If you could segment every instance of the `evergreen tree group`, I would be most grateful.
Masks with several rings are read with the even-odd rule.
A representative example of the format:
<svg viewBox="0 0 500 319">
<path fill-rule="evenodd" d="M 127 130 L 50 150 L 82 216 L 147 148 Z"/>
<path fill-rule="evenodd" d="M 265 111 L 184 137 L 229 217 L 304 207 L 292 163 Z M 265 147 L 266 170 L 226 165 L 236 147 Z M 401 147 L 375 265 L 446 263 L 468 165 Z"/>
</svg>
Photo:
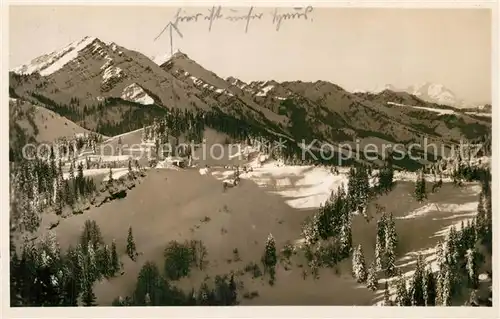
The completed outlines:
<svg viewBox="0 0 500 319">
<path fill-rule="evenodd" d="M 96 191 L 96 186 L 93 180 L 89 177 L 84 177 L 82 163 L 76 165 L 74 158 L 70 163 L 68 177 L 64 179 L 62 168 L 63 164 L 61 160 L 57 161 L 53 151 L 51 151 L 48 161 L 42 159 L 36 158 L 32 160 L 24 160 L 11 165 L 11 199 L 12 223 L 22 231 L 34 232 L 38 228 L 40 220 L 40 214 L 44 211 L 48 209 L 54 210 L 57 214 L 61 214 L 64 208 L 68 206 L 72 209 L 78 201 L 91 197 Z"/>
<path fill-rule="evenodd" d="M 370 194 L 369 179 L 368 168 L 364 166 L 359 166 L 355 167 L 351 167 L 348 177 L 349 178 L 347 190 L 347 196 L 349 203 L 349 208 L 352 213 L 356 212 L 364 214 L 369 200 Z"/>
<path fill-rule="evenodd" d="M 96 305 L 95 296 L 92 290 L 94 282 L 104 277 L 109 278 L 115 276 L 120 267 L 118 256 L 114 247 L 111 252 L 103 242 L 99 229 L 94 221 L 87 221 L 80 237 L 80 243 L 75 247 L 69 247 L 65 253 L 61 252 L 54 234 L 50 232 L 40 243 L 35 244 L 27 242 L 21 247 L 21 252 L 19 256 L 15 245 L 11 241 L 11 260 L 10 264 L 11 274 L 10 280 L 11 288 L 11 306 L 79 306 L 79 299 L 83 305 L 90 306 Z"/>
<path fill-rule="evenodd" d="M 419 202 L 421 202 L 425 199 L 427 198 L 426 187 L 426 180 L 422 170 L 417 179 L 415 186 L 415 192 L 414 192 L 416 200 Z"/>
<path fill-rule="evenodd" d="M 415 270 L 408 286 L 404 277 L 400 274 L 397 281 L 395 304 L 401 306 L 450 306 L 454 304 L 455 297 L 462 295 L 466 286 L 471 292 L 472 304 L 478 304 L 474 294 L 479 285 L 479 267 L 484 258 L 478 247 L 482 246 L 486 248 L 486 253 L 491 255 L 491 190 L 490 185 L 491 175 L 485 174 L 486 178 L 482 182 L 482 190 L 479 196 L 478 214 L 472 221 L 462 222 L 459 230 L 453 225 L 444 241 L 438 243 L 436 249 L 438 270 L 435 275 L 429 266 L 427 266 L 422 256 L 418 256 Z"/>
<path fill-rule="evenodd" d="M 312 247 L 320 241 L 328 241 L 335 246 L 330 248 L 335 249 L 336 261 L 339 261 L 349 256 L 352 248 L 352 231 L 351 227 L 352 223 L 351 217 L 351 213 L 349 209 L 349 201 L 342 184 L 337 190 L 332 192 L 330 198 L 319 209 L 317 213 L 305 221 L 302 228 L 302 232 L 307 246 Z"/>
<path fill-rule="evenodd" d="M 385 271 L 388 276 L 391 276 L 395 274 L 395 268 L 397 245 L 398 242 L 394 219 L 392 213 L 388 214 L 384 212 L 380 219 L 378 220 L 377 225 L 376 243 L 375 252 L 375 261 L 376 269 Z"/>
<path fill-rule="evenodd" d="M 161 274 L 158 267 L 152 262 L 148 261 L 142 267 L 139 273 L 134 291 L 131 297 L 118 297 L 113 302 L 113 306 L 215 306 L 229 306 L 238 304 L 238 288 L 235 279 L 234 274 L 221 276 L 217 275 L 212 282 L 208 281 L 204 281 L 197 290 L 193 289 L 186 293 L 176 287 Z"/>
<path fill-rule="evenodd" d="M 380 170 L 378 175 L 378 177 L 379 175 L 377 188 L 379 192 L 386 193 L 390 191 L 394 186 L 394 180 L 393 182 L 394 175 L 394 171 L 391 158 L 392 154 L 389 154 L 388 158 L 384 165 Z"/>
</svg>

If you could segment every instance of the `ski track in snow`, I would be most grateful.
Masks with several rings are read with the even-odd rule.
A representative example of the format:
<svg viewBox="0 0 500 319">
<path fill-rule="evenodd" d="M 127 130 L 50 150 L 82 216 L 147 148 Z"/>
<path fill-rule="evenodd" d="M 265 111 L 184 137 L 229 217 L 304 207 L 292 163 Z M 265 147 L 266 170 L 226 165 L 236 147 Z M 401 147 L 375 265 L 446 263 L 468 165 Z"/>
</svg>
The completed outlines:
<svg viewBox="0 0 500 319">
<path fill-rule="evenodd" d="M 398 217 L 395 219 L 412 219 L 425 216 L 431 213 L 442 211 L 457 213 L 463 212 L 467 212 L 469 213 L 475 211 L 477 208 L 477 202 L 470 202 L 465 204 L 442 204 L 434 203 L 428 204 L 415 210 L 411 212 L 407 215 L 402 217 Z M 435 218 L 432 220 L 453 219 L 457 217 L 448 216 L 443 218 Z M 462 216 L 462 214 L 458 216 Z"/>
</svg>

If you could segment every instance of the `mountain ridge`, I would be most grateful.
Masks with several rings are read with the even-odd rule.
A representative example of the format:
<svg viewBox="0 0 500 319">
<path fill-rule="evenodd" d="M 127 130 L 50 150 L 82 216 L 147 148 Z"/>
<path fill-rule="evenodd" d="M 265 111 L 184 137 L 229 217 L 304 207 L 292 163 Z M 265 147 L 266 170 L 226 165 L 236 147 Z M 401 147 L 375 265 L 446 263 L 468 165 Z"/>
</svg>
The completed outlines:
<svg viewBox="0 0 500 319">
<path fill-rule="evenodd" d="M 43 104 L 88 129 L 107 135 L 121 134 L 151 124 L 153 120 L 176 109 L 193 112 L 210 112 L 224 118 L 232 118 L 262 132 L 266 131 L 275 136 L 284 136 L 297 142 L 303 140 L 336 143 L 377 138 L 387 142 L 407 143 L 420 140 L 424 136 L 446 144 L 455 143 L 464 138 L 469 139 L 486 132 L 491 125 L 491 121 L 449 106 L 430 103 L 408 92 L 397 92 L 386 89 L 378 93 L 350 92 L 335 84 L 327 81 L 304 82 L 299 80 L 279 82 L 275 80 L 244 82 L 231 75 L 225 79 L 194 61 L 185 53 L 178 51 L 160 66 L 140 52 L 129 50 L 112 42 L 106 43 L 96 38 L 86 37 L 62 49 L 43 56 L 49 58 L 32 60 L 42 62 L 42 66 L 25 66 L 17 69 L 21 74 L 10 72 L 10 91 L 21 98 Z M 51 67 L 47 62 L 56 63 L 69 54 L 72 58 L 58 69 L 43 76 L 37 70 L 46 70 Z"/>
</svg>

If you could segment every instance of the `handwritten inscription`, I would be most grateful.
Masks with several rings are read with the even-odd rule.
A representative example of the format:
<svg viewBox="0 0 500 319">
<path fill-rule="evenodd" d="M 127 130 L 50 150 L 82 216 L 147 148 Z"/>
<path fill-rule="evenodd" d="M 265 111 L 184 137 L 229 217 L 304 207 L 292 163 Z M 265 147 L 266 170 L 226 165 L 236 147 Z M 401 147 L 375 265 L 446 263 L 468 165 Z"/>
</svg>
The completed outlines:
<svg viewBox="0 0 500 319">
<path fill-rule="evenodd" d="M 277 7 L 274 11 L 273 18 L 273 22 L 276 26 L 276 30 L 279 31 L 281 25 L 284 20 L 290 20 L 301 19 L 308 20 L 308 14 L 312 13 L 313 9 L 311 6 L 309 6 L 305 8 L 294 8 L 295 12 L 289 13 L 291 12 L 285 13 L 279 13 Z"/>
<path fill-rule="evenodd" d="M 249 29 L 250 22 L 254 20 L 264 20 L 266 17 L 263 12 L 256 12 L 256 8 L 252 7 L 245 9 L 237 10 L 233 9 L 223 10 L 222 6 L 214 6 L 207 11 L 209 12 L 199 12 L 188 14 L 181 9 L 178 10 L 174 17 L 172 24 L 178 28 L 180 23 L 192 23 L 204 21 L 208 22 L 208 29 L 210 32 L 215 21 L 222 20 L 233 22 L 245 21 L 245 34 Z M 272 18 L 272 23 L 275 27 L 276 31 L 279 31 L 284 21 L 289 20 L 307 20 L 312 21 L 310 15 L 313 11 L 312 5 L 304 8 L 299 7 L 286 11 L 282 8 L 276 8 L 270 15 Z"/>
</svg>

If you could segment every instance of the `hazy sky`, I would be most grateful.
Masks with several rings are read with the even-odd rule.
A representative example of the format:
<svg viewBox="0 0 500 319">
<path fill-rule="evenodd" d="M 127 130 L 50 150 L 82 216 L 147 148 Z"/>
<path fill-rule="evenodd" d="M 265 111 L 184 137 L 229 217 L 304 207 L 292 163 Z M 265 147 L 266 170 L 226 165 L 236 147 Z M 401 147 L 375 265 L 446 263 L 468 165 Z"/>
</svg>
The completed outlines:
<svg viewBox="0 0 500 319">
<path fill-rule="evenodd" d="M 443 84 L 459 96 L 473 102 L 490 102 L 491 96 L 491 14 L 488 9 L 377 9 L 315 8 L 307 15 L 309 19 L 284 20 L 278 32 L 273 21 L 274 8 L 254 8 L 253 13 L 264 13 L 263 18 L 250 21 L 247 34 L 245 30 L 246 21 L 231 22 L 222 19 L 213 21 L 212 30 L 208 31 L 209 21 L 201 19 L 197 22 L 178 22 L 183 39 L 174 34 L 174 51 L 180 49 L 206 68 L 224 77 L 232 75 L 245 81 L 256 80 L 299 80 L 308 81 L 325 80 L 333 82 L 348 90 L 369 89 L 391 83 L 399 88 L 427 81 Z M 10 11 L 10 68 L 23 64 L 40 55 L 59 49 L 76 40 L 89 35 L 141 52 L 148 56 L 157 56 L 170 52 L 170 41 L 167 31 L 157 41 L 153 40 L 168 22 L 172 19 L 179 8 L 136 6 L 11 6 Z M 222 7 L 222 15 L 244 15 L 250 8 L 231 9 Z M 183 16 L 201 12 L 208 15 L 208 8 L 188 7 L 182 10 Z M 279 8 L 278 13 L 292 12 L 292 8 Z"/>
</svg>

